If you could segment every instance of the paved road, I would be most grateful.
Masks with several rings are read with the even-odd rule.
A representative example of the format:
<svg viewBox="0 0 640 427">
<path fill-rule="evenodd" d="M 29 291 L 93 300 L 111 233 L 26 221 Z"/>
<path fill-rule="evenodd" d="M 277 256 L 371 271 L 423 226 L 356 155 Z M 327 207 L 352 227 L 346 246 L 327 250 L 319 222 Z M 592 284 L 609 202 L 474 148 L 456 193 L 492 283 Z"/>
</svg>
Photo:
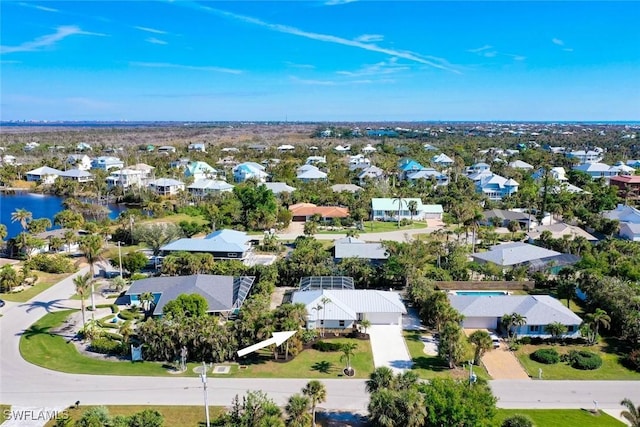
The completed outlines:
<svg viewBox="0 0 640 427">
<path fill-rule="evenodd" d="M 118 404 L 199 405 L 203 402 L 202 384 L 198 378 L 120 377 L 112 376 L 65 374 L 30 365 L 21 358 L 18 347 L 19 335 L 46 312 L 76 306 L 79 302 L 66 300 L 73 292 L 72 276 L 25 304 L 8 303 L 2 310 L 3 315 L 0 319 L 0 402 L 20 406 L 67 406 L 78 400 L 85 404 Z M 593 400 L 598 400 L 600 408 L 619 409 L 619 401 L 626 397 L 640 403 L 640 382 L 626 381 L 503 381 L 497 380 L 490 383 L 499 401 L 497 406 L 509 408 L 593 408 Z M 303 379 L 235 379 L 209 378 L 209 402 L 213 405 L 228 405 L 236 394 L 241 394 L 249 390 L 263 390 L 282 405 L 290 395 L 300 390 L 307 381 Z M 363 380 L 323 380 L 327 388 L 327 402 L 321 406 L 328 409 L 339 410 L 365 411 L 368 400 Z"/>
</svg>

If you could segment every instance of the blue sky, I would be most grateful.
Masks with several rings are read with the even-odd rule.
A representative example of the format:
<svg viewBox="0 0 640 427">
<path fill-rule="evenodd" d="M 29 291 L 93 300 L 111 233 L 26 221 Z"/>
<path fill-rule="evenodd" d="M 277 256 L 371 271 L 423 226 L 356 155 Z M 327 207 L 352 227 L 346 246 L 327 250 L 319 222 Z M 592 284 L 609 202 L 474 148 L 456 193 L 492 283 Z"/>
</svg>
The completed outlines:
<svg viewBox="0 0 640 427">
<path fill-rule="evenodd" d="M 332 0 L 322 1 L 197 2 L 176 0 L 151 2 L 135 1 L 0 1 L 1 120 L 276 120 L 303 121 L 473 120 L 640 120 L 640 2 L 447 2 L 419 1 L 401 2 Z"/>
</svg>

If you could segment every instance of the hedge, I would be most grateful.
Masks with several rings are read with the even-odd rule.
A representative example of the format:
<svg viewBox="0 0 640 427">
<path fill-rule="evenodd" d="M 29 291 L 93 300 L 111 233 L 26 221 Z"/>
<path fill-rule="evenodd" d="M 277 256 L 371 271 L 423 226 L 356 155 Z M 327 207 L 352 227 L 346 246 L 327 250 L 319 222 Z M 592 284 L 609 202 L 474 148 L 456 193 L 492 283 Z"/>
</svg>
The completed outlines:
<svg viewBox="0 0 640 427">
<path fill-rule="evenodd" d="M 592 352 L 584 350 L 580 351 L 572 350 L 566 357 L 568 362 L 573 368 L 585 370 L 591 370 L 598 369 L 602 364 L 602 360 L 600 356 Z"/>
<path fill-rule="evenodd" d="M 115 314 L 119 312 L 119 308 L 117 304 L 100 304 L 95 306 L 97 307 L 95 308 L 110 308 L 112 313 Z"/>
<path fill-rule="evenodd" d="M 560 356 L 556 350 L 552 348 L 544 348 L 535 351 L 529 355 L 531 359 L 540 363 L 547 364 L 557 364 L 560 360 Z"/>
<path fill-rule="evenodd" d="M 341 347 L 342 346 L 338 343 L 332 343 L 323 341 L 319 341 L 315 343 L 314 343 L 312 347 L 312 348 L 321 352 L 335 352 L 340 351 Z"/>
<path fill-rule="evenodd" d="M 106 337 L 99 337 L 92 340 L 89 346 L 89 351 L 102 354 L 120 354 L 122 350 L 122 345 L 120 341 L 116 341 Z"/>
<path fill-rule="evenodd" d="M 141 319 L 145 316 L 144 315 L 138 312 L 134 312 L 130 310 L 126 310 L 119 312 L 118 316 L 122 319 L 126 321 L 126 320 Z"/>
</svg>

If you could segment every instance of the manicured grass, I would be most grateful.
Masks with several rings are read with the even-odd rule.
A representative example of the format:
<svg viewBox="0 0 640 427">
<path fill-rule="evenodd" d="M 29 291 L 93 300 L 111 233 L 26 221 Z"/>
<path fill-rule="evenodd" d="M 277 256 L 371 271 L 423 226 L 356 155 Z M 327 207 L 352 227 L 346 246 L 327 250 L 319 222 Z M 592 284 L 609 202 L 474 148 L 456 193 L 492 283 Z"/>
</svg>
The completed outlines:
<svg viewBox="0 0 640 427">
<path fill-rule="evenodd" d="M 6 420 L 5 411 L 7 411 L 12 407 L 9 405 L 0 404 L 0 424 L 1 424 Z"/>
<path fill-rule="evenodd" d="M 138 221 L 137 224 L 144 224 L 163 223 L 161 222 L 177 224 L 182 221 L 195 222 L 201 225 L 209 223 L 208 221 L 201 216 L 192 216 L 185 214 L 174 214 L 166 216 L 159 218 L 152 218 Z"/>
<path fill-rule="evenodd" d="M 533 378 L 538 378 L 538 369 L 542 369 L 544 379 L 549 380 L 640 380 L 640 372 L 631 371 L 622 365 L 620 356 L 622 349 L 615 348 L 617 344 L 614 340 L 608 343 L 604 342 L 593 346 L 575 345 L 524 345 L 515 353 L 527 372 Z M 586 350 L 599 354 L 603 361 L 602 366 L 595 370 L 584 370 L 576 369 L 562 362 L 551 365 L 543 364 L 532 360 L 528 355 L 538 349 L 553 347 L 562 355 L 572 350 Z"/>
<path fill-rule="evenodd" d="M 47 314 L 27 330 L 20 340 L 20 352 L 27 362 L 50 369 L 69 373 L 92 374 L 99 372 L 103 375 L 160 376 L 198 376 L 192 371 L 199 363 L 190 363 L 186 372 L 182 374 L 170 374 L 165 364 L 158 362 L 107 361 L 85 356 L 78 352 L 75 346 L 64 338 L 50 333 L 50 330 L 61 325 L 74 310 L 66 310 Z M 342 352 L 321 352 L 308 348 L 287 363 L 274 361 L 270 353 L 264 349 L 255 356 L 242 361 L 243 370 L 235 363 L 226 363 L 232 367 L 230 372 L 219 377 L 251 378 L 336 378 L 341 376 L 344 365 L 340 360 Z M 326 340 L 339 342 L 354 341 L 358 346 L 352 359 L 352 365 L 356 372 L 355 378 L 367 378 L 373 370 L 373 359 L 369 341 L 332 338 Z"/>
<path fill-rule="evenodd" d="M 65 278 L 74 273 L 53 274 L 37 271 L 34 272 L 38 275 L 38 280 L 34 286 L 28 286 L 24 291 L 13 293 L 0 293 L 0 299 L 15 302 L 25 302 L 29 300 Z"/>
<path fill-rule="evenodd" d="M 404 331 L 405 340 L 411 357 L 415 364 L 412 370 L 416 372 L 421 378 L 428 379 L 438 377 L 469 378 L 469 371 L 467 365 L 463 368 L 450 369 L 447 362 L 437 356 L 429 356 L 424 353 L 424 345 L 420 338 L 423 332 L 415 331 Z M 489 379 L 491 378 L 483 367 L 474 365 L 473 370 L 478 378 Z"/>
<path fill-rule="evenodd" d="M 175 427 L 194 427 L 205 424 L 206 420 L 204 410 L 204 406 L 159 406 L 155 405 L 151 406 L 127 405 L 108 405 L 106 407 L 111 417 L 119 415 L 128 416 L 147 409 L 156 410 L 162 414 L 164 418 L 164 425 Z M 81 406 L 77 409 L 69 409 L 68 413 L 73 422 L 79 419 L 82 415 L 91 406 Z M 210 406 L 210 418 L 213 420 L 226 410 L 222 407 Z M 45 427 L 55 427 L 55 420 L 46 423 Z"/>
<path fill-rule="evenodd" d="M 415 221 L 409 225 L 398 227 L 398 222 L 372 221 L 366 221 L 363 226 L 363 230 L 360 230 L 360 233 L 364 234 L 368 233 L 385 232 L 401 230 L 405 230 L 422 229 L 428 227 L 428 222 L 421 222 Z"/>
<path fill-rule="evenodd" d="M 533 421 L 536 427 L 578 426 L 583 427 L 620 427 L 626 425 L 607 414 L 603 413 L 595 415 L 585 410 L 573 409 L 558 409 L 542 410 L 520 409 L 498 409 L 496 419 L 496 425 L 500 425 L 504 419 L 516 414 L 521 414 L 529 416 Z"/>
</svg>

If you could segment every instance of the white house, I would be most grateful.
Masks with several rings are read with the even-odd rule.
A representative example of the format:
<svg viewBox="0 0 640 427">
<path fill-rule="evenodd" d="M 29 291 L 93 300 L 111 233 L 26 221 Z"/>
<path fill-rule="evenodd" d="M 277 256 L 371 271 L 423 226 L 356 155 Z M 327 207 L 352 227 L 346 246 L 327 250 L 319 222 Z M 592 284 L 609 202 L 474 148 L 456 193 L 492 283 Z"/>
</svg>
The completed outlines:
<svg viewBox="0 0 640 427">
<path fill-rule="evenodd" d="M 476 190 L 486 195 L 491 201 L 498 201 L 507 196 L 517 193 L 519 185 L 516 181 L 511 178 L 505 178 L 499 175 L 493 173 L 487 170 L 484 170 L 470 175 L 469 178 L 473 180 L 476 186 Z"/>
<path fill-rule="evenodd" d="M 52 184 L 62 173 L 62 171 L 47 166 L 43 166 L 27 172 L 26 176 L 26 180 L 30 182 L 38 182 L 44 184 Z"/>
<path fill-rule="evenodd" d="M 67 159 L 67 163 L 71 165 L 76 167 L 77 169 L 87 171 L 91 169 L 92 163 L 90 157 L 85 154 L 70 154 Z"/>
<path fill-rule="evenodd" d="M 179 191 L 184 190 L 185 186 L 183 182 L 174 179 L 166 178 L 161 178 L 149 182 L 148 187 L 153 191 L 159 195 L 164 196 L 176 195 Z"/>
<path fill-rule="evenodd" d="M 277 150 L 281 152 L 285 152 L 295 150 L 295 147 L 292 145 L 286 144 L 284 144 L 277 147 Z"/>
<path fill-rule="evenodd" d="M 93 175 L 85 170 L 75 169 L 69 169 L 61 172 L 59 176 L 63 179 L 77 182 L 82 183 L 89 182 L 93 181 Z"/>
<path fill-rule="evenodd" d="M 118 170 L 112 171 L 106 179 L 107 185 L 109 189 L 120 187 L 126 189 L 132 187 L 140 187 L 143 183 L 144 172 L 140 170 L 136 170 L 128 168 Z"/>
<path fill-rule="evenodd" d="M 316 164 L 326 164 L 326 156 L 310 156 L 306 158 L 305 164 L 313 165 Z"/>
<path fill-rule="evenodd" d="M 208 179 L 216 179 L 218 171 L 207 163 L 202 161 L 193 161 L 188 163 L 185 169 L 184 174 L 185 178 L 192 178 L 197 181 L 197 180 Z"/>
<path fill-rule="evenodd" d="M 303 182 L 325 181 L 327 178 L 327 174 L 319 169 L 313 165 L 303 165 L 297 169 L 297 179 Z"/>
<path fill-rule="evenodd" d="M 385 179 L 385 175 L 384 171 L 380 168 L 376 166 L 371 166 L 364 169 L 359 173 L 357 177 L 360 185 L 365 185 L 367 181 L 376 181 Z"/>
<path fill-rule="evenodd" d="M 91 151 L 92 149 L 91 145 L 87 143 L 83 142 L 81 142 L 76 145 L 76 150 L 79 151 Z"/>
<path fill-rule="evenodd" d="M 265 171 L 265 167 L 255 162 L 245 162 L 239 164 L 233 168 L 233 174 L 235 182 L 243 182 L 250 179 L 255 179 L 260 182 L 265 182 L 268 175 Z"/>
<path fill-rule="evenodd" d="M 409 219 L 420 220 L 433 219 L 442 220 L 443 210 L 441 205 L 423 205 L 422 200 L 418 198 L 401 198 L 401 208 L 399 209 L 400 200 L 396 198 L 372 198 L 372 216 L 373 220 L 391 221 L 397 221 L 399 213 L 399 219 Z M 414 202 L 416 208 L 413 214 L 409 208 Z"/>
<path fill-rule="evenodd" d="M 573 170 L 579 171 L 583 172 L 587 174 L 593 179 L 605 178 L 606 179 L 619 174 L 619 169 L 614 168 L 606 164 L 602 163 L 594 162 L 589 163 L 584 163 L 573 167 Z"/>
<path fill-rule="evenodd" d="M 159 148 L 158 146 L 157 152 L 161 154 L 167 154 L 174 153 L 176 152 L 176 148 L 173 146 L 160 146 Z"/>
<path fill-rule="evenodd" d="M 627 240 L 635 242 L 640 242 L 640 224 L 638 223 L 624 222 L 620 224 L 619 231 L 619 236 Z"/>
<path fill-rule="evenodd" d="M 111 169 L 120 169 L 124 167 L 124 162 L 117 157 L 107 156 L 100 156 L 92 160 L 92 168 L 96 169 L 100 169 L 108 171 Z"/>
<path fill-rule="evenodd" d="M 448 167 L 454 164 L 454 160 L 450 157 L 443 153 L 440 154 L 435 156 L 431 157 L 431 162 L 439 166 L 444 167 Z"/>
<path fill-rule="evenodd" d="M 367 144 L 362 150 L 363 153 L 372 153 L 377 151 L 377 149 L 370 144 Z"/>
<path fill-rule="evenodd" d="M 282 193 L 291 193 L 297 189 L 283 182 L 268 182 L 263 184 L 264 185 L 271 191 L 276 195 L 278 195 Z"/>
<path fill-rule="evenodd" d="M 325 328 L 330 329 L 350 329 L 356 326 L 358 322 L 366 319 L 373 325 L 402 325 L 402 315 L 407 312 L 399 294 L 395 292 L 374 290 L 338 289 L 319 289 L 293 292 L 292 303 L 301 303 L 305 305 L 308 313 L 307 322 L 307 329 Z M 328 297 L 329 302 L 322 303 L 324 298 L 325 302 Z"/>
<path fill-rule="evenodd" d="M 205 153 L 206 151 L 206 143 L 202 142 L 198 143 L 195 143 L 189 144 L 188 149 L 188 151 L 196 152 L 200 152 Z"/>
<path fill-rule="evenodd" d="M 234 186 L 225 182 L 225 181 L 209 179 L 199 179 L 192 184 L 187 187 L 188 191 L 193 195 L 202 197 L 211 194 L 227 192 L 231 192 Z"/>
<path fill-rule="evenodd" d="M 597 163 L 602 161 L 604 152 L 602 148 L 597 147 L 592 150 L 582 150 L 572 151 L 566 154 L 566 156 L 573 159 L 577 159 L 581 163 Z"/>
<path fill-rule="evenodd" d="M 520 160 L 516 160 L 514 161 L 509 163 L 508 166 L 514 169 L 531 170 L 535 168 L 530 164 Z"/>
<path fill-rule="evenodd" d="M 537 246 L 521 242 L 513 242 L 493 246 L 487 252 L 478 252 L 471 254 L 473 261 L 480 264 L 489 263 L 494 264 L 505 269 L 521 266 L 525 266 L 532 270 L 549 270 L 553 273 L 557 273 L 562 267 L 575 264 L 580 258 L 571 254 L 565 254 Z"/>
<path fill-rule="evenodd" d="M 551 336 L 546 330 L 546 326 L 557 321 L 566 326 L 568 330 L 565 336 L 572 337 L 579 337 L 579 327 L 583 320 L 559 301 L 548 295 L 520 295 L 482 296 L 460 295 L 450 294 L 449 299 L 452 307 L 461 313 L 464 317 L 462 324 L 464 329 L 480 329 L 499 330 L 501 317 L 506 314 L 518 313 L 526 318 L 526 324 L 517 328 L 518 336 L 534 336 L 546 338 Z"/>
</svg>

